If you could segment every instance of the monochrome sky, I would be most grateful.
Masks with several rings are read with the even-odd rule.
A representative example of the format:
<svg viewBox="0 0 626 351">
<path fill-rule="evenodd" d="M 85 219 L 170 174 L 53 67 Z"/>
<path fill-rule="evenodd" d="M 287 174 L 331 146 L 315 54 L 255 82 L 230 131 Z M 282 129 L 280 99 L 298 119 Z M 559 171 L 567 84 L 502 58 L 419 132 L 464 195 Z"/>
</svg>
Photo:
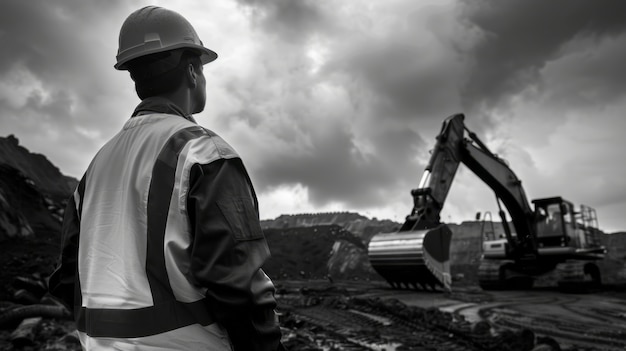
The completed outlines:
<svg viewBox="0 0 626 351">
<path fill-rule="evenodd" d="M 496 153 L 506 159 L 523 183 L 529 199 L 557 196 L 595 207 L 601 228 L 609 233 L 626 229 L 626 2 L 619 0 L 516 0 L 494 1 L 470 0 L 379 0 L 373 1 L 255 0 L 170 1 L 4 0 L 0 5 L 0 137 L 14 134 L 27 149 L 45 155 L 66 174 L 79 179 L 97 150 L 119 130 L 138 102 L 128 73 L 114 70 L 120 24 L 134 10 L 152 4 L 178 11 L 194 25 L 205 45 L 219 53 L 217 61 L 205 66 L 208 102 L 205 110 L 196 116 L 199 123 L 223 136 L 242 156 L 259 196 L 261 218 L 274 218 L 281 214 L 329 211 L 354 211 L 370 217 L 386 218 L 402 222 L 412 208 L 411 188 L 416 188 L 443 120 L 451 114 L 464 112 L 466 124 Z M 477 211 L 497 211 L 494 193 L 465 167 L 461 165 L 442 213 L 443 222 L 472 220 Z"/>
</svg>

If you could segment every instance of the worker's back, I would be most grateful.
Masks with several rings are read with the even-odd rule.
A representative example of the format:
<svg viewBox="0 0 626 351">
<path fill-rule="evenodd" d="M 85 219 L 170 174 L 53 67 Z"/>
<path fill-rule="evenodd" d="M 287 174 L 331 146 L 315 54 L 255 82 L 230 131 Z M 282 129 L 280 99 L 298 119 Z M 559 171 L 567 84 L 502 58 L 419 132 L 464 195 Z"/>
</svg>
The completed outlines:
<svg viewBox="0 0 626 351">
<path fill-rule="evenodd" d="M 175 324 L 186 325 L 190 318 L 198 318 L 198 323 L 210 319 L 203 301 L 206 288 L 195 287 L 186 275 L 189 265 L 191 237 L 185 210 L 185 198 L 188 185 L 189 167 L 201 158 L 203 163 L 215 158 L 237 156 L 223 140 L 180 116 L 159 114 L 132 117 L 120 132 L 99 151 L 85 174 L 83 194 L 77 194 L 80 218 L 80 246 L 78 255 L 80 284 L 84 328 L 93 338 L 81 332 L 81 338 L 85 345 L 107 348 L 117 347 L 121 344 L 135 344 L 145 351 L 153 341 L 162 351 L 165 342 L 171 342 L 172 349 L 199 349 L 198 345 L 217 345 L 215 338 L 222 339 L 223 349 L 230 349 L 226 334 L 215 324 L 205 327 L 194 323 L 179 330 Z M 96 337 L 115 334 L 132 338 L 164 331 L 169 331 L 155 336 L 125 340 Z M 202 154 L 195 153 L 193 149 L 202 149 Z M 189 314 L 190 309 L 201 315 Z M 198 327 L 208 330 L 198 332 Z"/>
</svg>

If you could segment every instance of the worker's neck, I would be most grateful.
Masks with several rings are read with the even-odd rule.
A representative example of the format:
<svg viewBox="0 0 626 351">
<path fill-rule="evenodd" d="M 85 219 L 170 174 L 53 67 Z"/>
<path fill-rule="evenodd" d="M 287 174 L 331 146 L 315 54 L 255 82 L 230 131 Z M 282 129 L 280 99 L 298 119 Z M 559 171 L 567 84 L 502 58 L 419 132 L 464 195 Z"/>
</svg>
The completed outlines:
<svg viewBox="0 0 626 351">
<path fill-rule="evenodd" d="M 174 91 L 169 93 L 158 95 L 161 97 L 167 99 L 173 103 L 179 108 L 181 109 L 184 114 L 188 116 L 194 114 L 194 105 L 192 100 L 191 95 L 188 90 L 178 89 Z"/>
</svg>

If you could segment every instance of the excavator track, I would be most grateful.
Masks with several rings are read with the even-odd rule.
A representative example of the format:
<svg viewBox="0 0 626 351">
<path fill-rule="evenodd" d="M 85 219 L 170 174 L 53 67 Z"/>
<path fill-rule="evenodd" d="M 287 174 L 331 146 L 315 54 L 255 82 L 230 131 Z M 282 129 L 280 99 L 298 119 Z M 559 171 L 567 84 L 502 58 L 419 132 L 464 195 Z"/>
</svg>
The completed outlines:
<svg viewBox="0 0 626 351">
<path fill-rule="evenodd" d="M 556 270 L 558 287 L 562 292 L 581 293 L 585 293 L 592 292 L 600 288 L 601 284 L 599 273 L 594 267 L 596 266 L 586 261 L 578 260 L 568 260 L 563 263 L 557 265 Z"/>
<path fill-rule="evenodd" d="M 504 281 L 501 280 L 500 269 L 501 264 L 497 261 L 487 260 L 481 260 L 478 270 L 478 281 L 480 287 L 486 290 L 498 290 L 504 288 Z"/>
<path fill-rule="evenodd" d="M 532 288 L 534 284 L 534 279 L 533 277 L 513 270 L 514 262 L 510 260 L 487 260 L 483 259 L 480 263 L 478 271 L 478 276 L 479 286 L 485 290 L 524 290 Z"/>
</svg>

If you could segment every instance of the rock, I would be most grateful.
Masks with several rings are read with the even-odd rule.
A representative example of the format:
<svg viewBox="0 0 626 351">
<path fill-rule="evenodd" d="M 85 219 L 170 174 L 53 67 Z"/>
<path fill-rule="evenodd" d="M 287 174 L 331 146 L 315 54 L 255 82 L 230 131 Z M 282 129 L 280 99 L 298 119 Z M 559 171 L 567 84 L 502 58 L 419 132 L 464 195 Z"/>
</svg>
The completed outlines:
<svg viewBox="0 0 626 351">
<path fill-rule="evenodd" d="M 42 350 L 47 351 L 78 351 L 82 350 L 79 337 L 78 338 L 77 332 L 74 330 L 64 334 L 59 338 L 55 340 L 50 340 L 46 343 L 46 347 Z"/>
<path fill-rule="evenodd" d="M 34 344 L 35 335 L 35 331 L 38 325 L 41 323 L 42 319 L 41 317 L 35 317 L 29 318 L 23 320 L 19 325 L 13 332 L 10 337 L 10 339 L 14 347 L 18 348 L 22 348 L 26 346 Z"/>
<path fill-rule="evenodd" d="M 21 306 L 10 309 L 2 314 L 0 316 L 0 329 L 7 328 L 18 324 L 23 320 L 35 317 L 54 318 L 71 320 L 71 313 L 66 308 L 59 306 L 37 304 L 33 305 Z"/>
<path fill-rule="evenodd" d="M 47 291 L 47 288 L 44 282 L 40 279 L 34 278 L 36 277 L 31 278 L 22 276 L 17 276 L 13 282 L 13 286 L 17 289 L 23 289 L 30 292 L 36 296 L 42 297 Z"/>
<path fill-rule="evenodd" d="M 475 336 L 479 336 L 482 337 L 491 335 L 491 325 L 486 321 L 479 321 L 472 326 L 472 332 Z"/>
<path fill-rule="evenodd" d="M 9 198 L 4 192 L 2 188 L 0 188 L 0 237 L 5 236 L 10 238 L 15 237 L 27 237 L 32 236 L 34 232 L 27 220 L 20 212 L 15 210 L 14 206 L 11 205 Z"/>
<path fill-rule="evenodd" d="M 13 295 L 13 301 L 20 304 L 26 305 L 30 305 L 38 303 L 40 299 L 34 294 L 24 289 L 18 289 Z"/>
<path fill-rule="evenodd" d="M 64 336 L 59 339 L 59 341 L 65 344 L 69 344 L 80 345 L 80 340 L 75 330 L 64 335 Z"/>
<path fill-rule="evenodd" d="M 557 341 L 550 337 L 538 337 L 537 340 L 536 344 L 537 343 L 536 347 L 531 350 L 533 351 L 561 351 L 561 349 Z"/>
<path fill-rule="evenodd" d="M 554 351 L 554 349 L 548 345 L 544 344 L 539 344 L 541 345 L 537 345 L 534 349 L 533 347 L 532 351 Z"/>
</svg>

